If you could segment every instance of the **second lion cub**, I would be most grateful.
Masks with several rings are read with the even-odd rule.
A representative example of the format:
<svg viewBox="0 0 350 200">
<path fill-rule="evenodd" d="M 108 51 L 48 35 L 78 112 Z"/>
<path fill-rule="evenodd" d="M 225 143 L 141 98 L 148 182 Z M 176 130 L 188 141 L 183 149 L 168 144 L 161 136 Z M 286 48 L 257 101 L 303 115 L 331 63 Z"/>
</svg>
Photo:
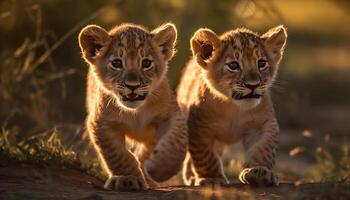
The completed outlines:
<svg viewBox="0 0 350 200">
<path fill-rule="evenodd" d="M 261 185 L 277 185 L 278 181 L 274 170 L 275 157 L 279 127 L 275 117 L 269 91 L 278 71 L 278 65 L 281 61 L 287 37 L 286 29 L 281 25 L 270 30 L 261 36 L 246 29 L 238 29 L 227 32 L 220 36 L 208 29 L 199 29 L 191 39 L 191 47 L 194 57 L 184 70 L 178 89 L 178 101 L 184 111 L 188 112 L 189 148 L 189 156 L 185 164 L 184 173 L 185 183 L 190 184 L 189 170 L 194 170 L 196 184 L 224 184 L 228 182 L 224 173 L 221 159 L 222 145 L 242 141 L 245 151 L 245 159 L 244 168 L 240 174 L 239 178 L 243 183 Z"/>
</svg>

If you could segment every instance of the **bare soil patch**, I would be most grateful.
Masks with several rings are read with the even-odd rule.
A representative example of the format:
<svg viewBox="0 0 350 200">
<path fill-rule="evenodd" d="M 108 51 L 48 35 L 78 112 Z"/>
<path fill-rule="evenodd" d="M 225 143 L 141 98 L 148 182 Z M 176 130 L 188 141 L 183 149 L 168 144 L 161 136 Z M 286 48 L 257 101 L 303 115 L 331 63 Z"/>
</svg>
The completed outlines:
<svg viewBox="0 0 350 200">
<path fill-rule="evenodd" d="M 125 192 L 107 191 L 103 189 L 103 182 L 80 171 L 70 169 L 50 167 L 39 167 L 30 165 L 18 164 L 16 165 L 0 167 L 0 199 L 23 199 L 27 200 L 36 199 L 69 199 L 86 200 L 90 199 L 105 200 L 132 200 L 141 199 L 145 200 L 176 199 L 251 199 L 343 199 L 350 199 L 350 185 L 348 182 L 340 183 L 333 183 L 329 182 L 325 183 L 313 183 L 297 185 L 289 183 L 283 183 L 276 187 L 262 188 L 246 186 L 241 184 L 233 184 L 227 187 L 215 188 L 187 187 L 185 186 L 161 187 L 140 192 Z"/>
</svg>

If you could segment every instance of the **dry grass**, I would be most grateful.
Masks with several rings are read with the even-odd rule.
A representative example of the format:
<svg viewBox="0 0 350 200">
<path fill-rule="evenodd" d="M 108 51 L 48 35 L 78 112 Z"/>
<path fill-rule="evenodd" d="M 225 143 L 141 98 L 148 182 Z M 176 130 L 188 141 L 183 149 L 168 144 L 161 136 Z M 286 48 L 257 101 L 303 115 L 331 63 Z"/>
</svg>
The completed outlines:
<svg viewBox="0 0 350 200">
<path fill-rule="evenodd" d="M 15 163 L 19 164 L 20 163 L 33 165 L 42 167 L 43 166 L 68 168 L 78 170 L 100 179 L 101 180 L 105 180 L 106 176 L 97 160 L 92 158 L 87 155 L 83 156 L 79 156 L 73 151 L 64 146 L 61 141 L 58 133 L 56 129 L 50 130 L 41 134 L 25 138 L 21 140 L 9 140 L 10 131 L 3 127 L 0 136 L 0 165 L 6 166 Z"/>
</svg>

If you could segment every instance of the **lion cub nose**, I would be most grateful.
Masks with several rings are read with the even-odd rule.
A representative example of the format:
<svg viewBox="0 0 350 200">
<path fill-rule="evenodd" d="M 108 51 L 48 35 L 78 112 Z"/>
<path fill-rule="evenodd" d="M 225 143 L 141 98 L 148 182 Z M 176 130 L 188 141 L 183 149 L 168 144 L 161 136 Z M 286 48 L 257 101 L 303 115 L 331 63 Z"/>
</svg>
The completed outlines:
<svg viewBox="0 0 350 200">
<path fill-rule="evenodd" d="M 141 86 L 140 82 L 127 82 L 126 80 L 125 85 L 125 87 L 129 88 L 132 92 L 133 91 L 140 87 Z"/>
<path fill-rule="evenodd" d="M 139 80 L 139 78 L 136 74 L 130 73 L 132 74 L 128 74 L 125 78 L 124 82 L 125 86 L 126 87 L 132 91 L 133 91 L 141 86 L 141 84 Z"/>
<path fill-rule="evenodd" d="M 261 84 L 261 80 L 258 74 L 253 72 L 249 73 L 244 77 L 243 83 L 243 86 L 250 89 L 252 92 Z"/>
<path fill-rule="evenodd" d="M 258 84 L 252 84 L 254 85 L 250 84 L 245 84 L 243 85 L 253 91 L 260 85 Z"/>
<path fill-rule="evenodd" d="M 125 86 L 132 91 L 137 90 L 135 89 L 139 88 L 140 85 L 128 85 L 126 84 Z"/>
</svg>

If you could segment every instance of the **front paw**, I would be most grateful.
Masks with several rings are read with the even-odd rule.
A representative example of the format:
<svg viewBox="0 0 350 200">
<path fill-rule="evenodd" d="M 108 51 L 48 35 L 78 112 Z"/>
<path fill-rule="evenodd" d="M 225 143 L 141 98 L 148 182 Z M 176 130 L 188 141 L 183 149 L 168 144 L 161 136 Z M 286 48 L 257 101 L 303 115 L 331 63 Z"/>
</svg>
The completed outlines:
<svg viewBox="0 0 350 200">
<path fill-rule="evenodd" d="M 279 184 L 278 181 L 277 177 L 274 171 L 271 170 L 266 167 L 262 166 L 258 166 L 256 167 L 246 168 L 242 170 L 242 171 L 239 176 L 240 181 L 245 184 L 255 185 L 260 186 L 276 186 Z"/>
<path fill-rule="evenodd" d="M 201 186 L 220 186 L 227 185 L 228 183 L 227 179 L 225 178 L 199 178 L 198 180 L 198 184 Z"/>
<path fill-rule="evenodd" d="M 183 163 L 179 162 L 167 163 L 156 162 L 156 160 L 153 160 L 149 159 L 144 162 L 144 166 L 145 172 L 151 179 L 157 182 L 162 182 L 167 180 L 174 176 L 180 171 L 182 164 Z M 181 164 L 177 164 L 177 163 L 181 163 Z"/>
<path fill-rule="evenodd" d="M 131 175 L 127 175 L 129 176 L 111 176 L 105 183 L 104 188 L 106 189 L 120 191 L 135 191 L 146 190 L 147 188 L 147 186 L 144 180 L 135 176 Z"/>
</svg>

